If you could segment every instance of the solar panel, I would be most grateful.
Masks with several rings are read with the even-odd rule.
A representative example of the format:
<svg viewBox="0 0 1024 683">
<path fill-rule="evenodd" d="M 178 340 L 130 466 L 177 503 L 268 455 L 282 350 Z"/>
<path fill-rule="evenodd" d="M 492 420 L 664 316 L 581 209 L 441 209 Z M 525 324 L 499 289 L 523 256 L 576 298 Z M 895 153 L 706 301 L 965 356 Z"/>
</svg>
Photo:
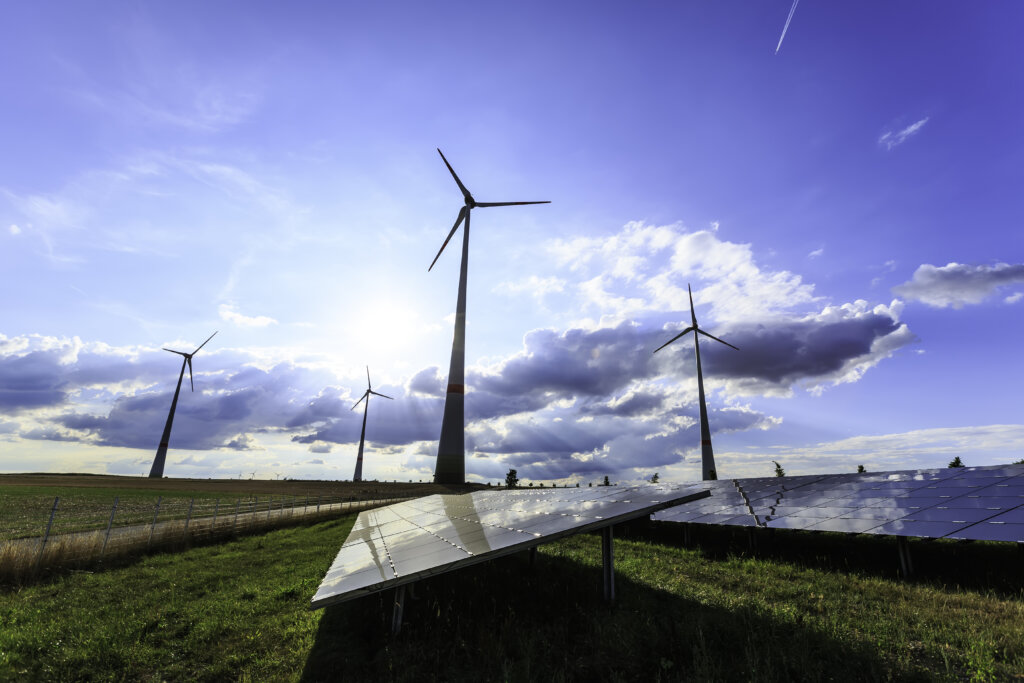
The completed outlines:
<svg viewBox="0 0 1024 683">
<path fill-rule="evenodd" d="M 660 509 L 708 496 L 705 481 L 683 486 L 662 486 L 652 485 L 562 489 L 482 491 L 458 495 L 435 495 L 362 512 L 311 601 L 311 608 L 316 609 L 519 551 L 575 533 L 603 528 L 622 521 L 644 517 Z"/>
<path fill-rule="evenodd" d="M 683 507 L 663 510 L 652 516 L 657 521 L 892 535 L 902 537 L 940 538 L 1024 542 L 1024 464 L 986 467 L 930 469 L 858 474 L 814 475 L 728 480 L 704 482 L 712 492 L 708 498 Z"/>
</svg>

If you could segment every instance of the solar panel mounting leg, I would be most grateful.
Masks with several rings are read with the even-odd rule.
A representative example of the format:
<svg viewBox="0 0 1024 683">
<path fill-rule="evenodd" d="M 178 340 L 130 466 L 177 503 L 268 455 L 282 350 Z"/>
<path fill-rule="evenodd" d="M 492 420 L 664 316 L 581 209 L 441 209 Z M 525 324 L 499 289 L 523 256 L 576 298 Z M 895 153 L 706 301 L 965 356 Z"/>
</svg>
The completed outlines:
<svg viewBox="0 0 1024 683">
<path fill-rule="evenodd" d="M 532 568 L 535 565 L 537 552 L 537 548 L 538 547 L 534 546 L 529 549 L 529 564 Z"/>
<path fill-rule="evenodd" d="M 400 632 L 401 628 L 404 608 L 406 585 L 401 585 L 395 588 L 392 622 L 392 634 L 397 636 Z"/>
<path fill-rule="evenodd" d="M 914 571 L 907 537 L 903 536 L 897 536 L 897 547 L 899 558 L 901 571 L 904 579 L 908 579 L 913 575 Z"/>
<path fill-rule="evenodd" d="M 613 541 L 612 526 L 603 527 L 601 532 L 602 542 L 603 587 L 604 598 L 606 602 L 613 603 L 615 598 L 614 575 Z"/>
</svg>

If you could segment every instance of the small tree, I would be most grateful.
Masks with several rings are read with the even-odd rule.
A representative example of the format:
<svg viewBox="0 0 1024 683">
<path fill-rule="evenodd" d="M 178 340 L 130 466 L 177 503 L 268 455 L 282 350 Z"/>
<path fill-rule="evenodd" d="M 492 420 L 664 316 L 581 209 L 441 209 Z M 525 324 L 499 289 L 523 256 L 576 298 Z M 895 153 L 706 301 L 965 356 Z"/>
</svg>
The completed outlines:
<svg viewBox="0 0 1024 683">
<path fill-rule="evenodd" d="M 775 477 L 785 477 L 785 472 L 783 468 L 777 461 L 773 461 L 775 468 Z"/>
<path fill-rule="evenodd" d="M 956 456 L 948 465 L 948 468 L 961 468 L 965 466 L 960 457 Z"/>
<path fill-rule="evenodd" d="M 659 473 L 655 473 L 650 479 L 650 483 L 654 483 L 654 484 L 658 483 L 659 479 Z"/>
<path fill-rule="evenodd" d="M 859 464 L 857 467 L 857 473 L 866 473 L 866 469 L 863 464 Z"/>
<path fill-rule="evenodd" d="M 518 484 L 519 480 L 517 476 L 517 470 L 511 468 L 506 475 L 505 482 L 506 488 L 516 488 Z"/>
<path fill-rule="evenodd" d="M 579 488 L 579 482 L 576 482 L 575 486 L 578 488 Z"/>
<path fill-rule="evenodd" d="M 1024 458 L 1021 459 L 1013 462 L 1010 464 L 1017 465 L 1024 464 Z"/>
<path fill-rule="evenodd" d="M 606 486 L 610 486 L 609 476 L 605 474 L 603 481 L 603 485 Z"/>
</svg>

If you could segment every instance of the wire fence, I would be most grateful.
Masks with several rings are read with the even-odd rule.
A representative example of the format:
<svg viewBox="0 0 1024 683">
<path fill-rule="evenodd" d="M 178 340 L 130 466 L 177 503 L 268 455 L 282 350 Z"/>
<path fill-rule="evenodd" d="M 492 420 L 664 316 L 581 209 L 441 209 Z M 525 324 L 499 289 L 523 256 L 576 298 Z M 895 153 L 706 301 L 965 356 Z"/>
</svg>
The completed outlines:
<svg viewBox="0 0 1024 683">
<path fill-rule="evenodd" d="M 44 519 L 38 520 L 37 535 L 31 538 L 25 534 L 26 525 L 23 521 L 16 530 L 0 528 L 0 579 L 22 580 L 50 567 L 88 566 L 154 549 L 163 549 L 256 532 L 297 523 L 305 523 L 398 502 L 407 498 L 356 499 L 350 496 L 255 496 L 234 499 L 208 498 L 158 498 L 145 507 L 136 500 L 127 505 L 116 497 L 109 509 L 62 509 L 60 496 L 55 498 Z"/>
</svg>

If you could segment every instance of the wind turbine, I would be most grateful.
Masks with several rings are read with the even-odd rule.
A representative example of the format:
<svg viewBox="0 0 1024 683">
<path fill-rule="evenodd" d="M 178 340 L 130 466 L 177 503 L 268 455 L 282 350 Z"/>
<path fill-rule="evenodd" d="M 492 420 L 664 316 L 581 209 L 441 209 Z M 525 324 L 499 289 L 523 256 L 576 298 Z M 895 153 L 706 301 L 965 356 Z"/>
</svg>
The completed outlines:
<svg viewBox="0 0 1024 683">
<path fill-rule="evenodd" d="M 698 338 L 699 333 L 739 351 L 739 348 L 714 336 L 699 328 L 695 314 L 691 290 L 688 283 L 688 288 L 691 312 L 691 325 L 654 351 L 655 353 L 685 335 L 692 331 L 694 335 L 699 401 L 701 437 L 702 463 L 702 480 L 717 480 L 717 475 L 713 452 L 706 406 Z"/>
<path fill-rule="evenodd" d="M 462 222 L 465 221 L 453 343 L 444 411 L 434 476 L 434 483 L 451 484 L 463 484 L 465 479 L 464 400 L 465 331 L 466 309 L 466 287 L 471 209 L 477 208 L 550 203 L 550 201 L 504 202 L 477 202 L 461 181 L 441 151 L 437 150 L 462 193 L 465 201 L 451 230 L 428 269 L 430 271 Z"/>
<path fill-rule="evenodd" d="M 392 400 L 392 397 L 387 396 L 372 390 L 369 372 L 367 365 L 367 374 L 368 386 L 362 397 L 353 406 L 350 410 L 354 410 L 365 398 L 364 412 L 361 435 L 353 481 L 358 482 L 362 482 L 362 470 L 366 423 L 368 410 L 369 398 L 371 394 Z"/>
<path fill-rule="evenodd" d="M 149 476 L 151 478 L 162 478 L 171 429 L 186 364 L 190 373 L 190 386 L 194 392 L 194 385 L 192 371 L 192 357 L 216 335 L 216 331 L 194 351 L 189 353 L 163 348 L 163 350 L 183 356 L 183 362 L 170 410 Z"/>
</svg>

